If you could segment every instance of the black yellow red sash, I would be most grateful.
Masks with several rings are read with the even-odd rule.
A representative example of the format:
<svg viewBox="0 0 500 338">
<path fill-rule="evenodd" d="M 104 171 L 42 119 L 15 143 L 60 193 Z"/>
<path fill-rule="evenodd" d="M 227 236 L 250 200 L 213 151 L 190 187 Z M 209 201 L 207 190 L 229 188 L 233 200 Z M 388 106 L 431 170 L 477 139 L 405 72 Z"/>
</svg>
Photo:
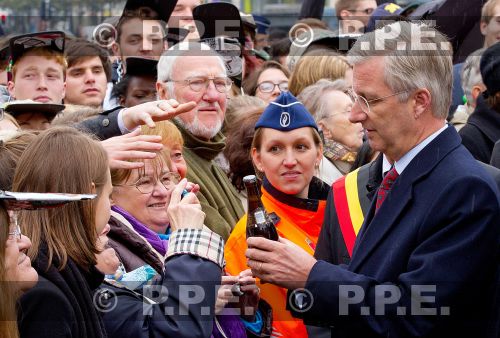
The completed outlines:
<svg viewBox="0 0 500 338">
<path fill-rule="evenodd" d="M 336 181 L 333 185 L 334 199 L 334 203 L 340 227 L 349 254 L 351 257 L 356 237 L 364 221 L 364 217 L 360 201 L 358 190 L 358 178 L 359 168 Z"/>
</svg>

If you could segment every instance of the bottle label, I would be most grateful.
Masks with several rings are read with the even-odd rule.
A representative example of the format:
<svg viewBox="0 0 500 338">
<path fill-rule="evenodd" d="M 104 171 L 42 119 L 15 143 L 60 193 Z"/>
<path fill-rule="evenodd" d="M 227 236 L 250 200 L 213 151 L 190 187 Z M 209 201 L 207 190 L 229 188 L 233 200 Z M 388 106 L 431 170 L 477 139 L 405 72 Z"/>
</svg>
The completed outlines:
<svg viewBox="0 0 500 338">
<path fill-rule="evenodd" d="M 262 224 L 266 222 L 266 220 L 264 212 L 261 210 L 257 210 L 254 214 L 257 224 Z"/>
</svg>

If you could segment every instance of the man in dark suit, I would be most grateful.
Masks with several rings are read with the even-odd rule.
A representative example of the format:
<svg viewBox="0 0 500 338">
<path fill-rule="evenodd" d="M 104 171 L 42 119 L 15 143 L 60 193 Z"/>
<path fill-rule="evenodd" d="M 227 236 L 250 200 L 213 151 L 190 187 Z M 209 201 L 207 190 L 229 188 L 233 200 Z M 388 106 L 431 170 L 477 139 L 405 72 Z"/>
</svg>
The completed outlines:
<svg viewBox="0 0 500 338">
<path fill-rule="evenodd" d="M 498 263 L 500 243 L 500 194 L 493 179 L 473 158 L 463 146 L 454 128 L 446 125 L 446 115 L 450 104 L 452 80 L 452 62 L 450 49 L 445 37 L 432 28 L 408 22 L 399 22 L 360 37 L 349 53 L 349 61 L 353 66 L 353 107 L 349 120 L 362 123 L 372 148 L 383 153 L 394 162 L 378 189 L 356 240 L 350 265 L 335 265 L 310 257 L 288 241 L 273 242 L 260 238 L 248 238 L 248 263 L 257 277 L 290 289 L 289 305 L 294 314 L 332 327 L 332 335 L 336 337 L 434 337 L 455 336 L 486 337 L 498 334 Z"/>
</svg>

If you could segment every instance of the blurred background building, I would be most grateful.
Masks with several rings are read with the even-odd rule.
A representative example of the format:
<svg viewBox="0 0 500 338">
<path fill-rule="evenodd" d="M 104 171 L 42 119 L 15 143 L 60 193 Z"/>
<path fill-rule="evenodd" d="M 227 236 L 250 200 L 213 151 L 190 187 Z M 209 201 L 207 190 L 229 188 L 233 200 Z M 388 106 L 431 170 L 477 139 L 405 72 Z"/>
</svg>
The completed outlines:
<svg viewBox="0 0 500 338">
<path fill-rule="evenodd" d="M 107 18 L 120 15 L 126 0 L 0 0 L 0 24 L 6 32 L 19 33 L 32 32 L 49 29 L 59 29 L 80 36 L 88 34 L 89 29 L 101 23 Z M 264 15 L 270 19 L 272 27 L 279 29 L 286 29 L 292 26 L 297 19 L 304 0 L 205 0 L 205 2 L 215 2 L 220 1 L 231 2 L 243 12 Z M 323 19 L 333 30 L 337 25 L 334 8 L 336 0 L 325 0 Z M 410 0 L 396 0 L 395 2 L 403 5 Z M 380 3 L 388 1 L 377 1 Z"/>
</svg>

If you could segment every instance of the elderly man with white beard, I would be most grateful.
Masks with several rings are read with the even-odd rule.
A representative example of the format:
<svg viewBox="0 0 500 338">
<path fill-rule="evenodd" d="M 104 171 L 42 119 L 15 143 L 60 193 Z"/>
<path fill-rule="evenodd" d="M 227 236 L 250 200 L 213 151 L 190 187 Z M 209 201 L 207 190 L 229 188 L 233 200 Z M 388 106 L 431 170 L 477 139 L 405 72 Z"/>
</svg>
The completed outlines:
<svg viewBox="0 0 500 338">
<path fill-rule="evenodd" d="M 224 172 L 212 160 L 225 148 L 225 139 L 220 131 L 224 120 L 228 95 L 232 82 L 227 76 L 226 69 L 222 57 L 205 45 L 192 42 L 182 42 L 165 52 L 161 57 L 158 64 L 158 78 L 156 86 L 159 99 L 166 100 L 173 99 L 180 103 L 193 102 L 197 104 L 195 108 L 188 112 L 178 115 L 174 121 L 181 132 L 184 140 L 184 156 L 188 166 L 188 172 L 187 177 L 189 181 L 199 184 L 201 188 L 197 196 L 206 215 L 205 225 L 220 235 L 226 240 L 235 224 L 244 212 L 238 195 Z"/>
</svg>

